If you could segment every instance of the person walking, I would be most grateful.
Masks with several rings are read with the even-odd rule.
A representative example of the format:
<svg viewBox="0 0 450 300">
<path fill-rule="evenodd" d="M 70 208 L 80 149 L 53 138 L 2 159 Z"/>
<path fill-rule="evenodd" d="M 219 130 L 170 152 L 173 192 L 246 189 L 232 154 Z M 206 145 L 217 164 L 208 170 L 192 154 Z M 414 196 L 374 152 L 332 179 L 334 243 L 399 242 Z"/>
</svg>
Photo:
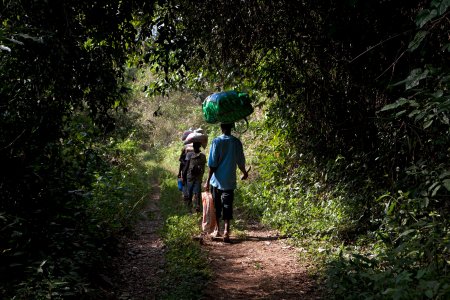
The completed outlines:
<svg viewBox="0 0 450 300">
<path fill-rule="evenodd" d="M 242 144 L 240 140 L 231 134 L 232 128 L 234 128 L 234 123 L 223 124 L 220 125 L 223 134 L 213 139 L 210 149 L 208 160 L 209 171 L 207 180 L 204 186 L 206 192 L 210 190 L 213 197 L 216 214 L 217 224 L 212 237 L 220 236 L 220 218 L 224 220 L 223 242 L 230 242 L 230 222 L 233 218 L 233 211 L 234 191 L 236 188 L 236 166 L 240 169 L 243 174 L 241 178 L 243 180 L 248 179 L 248 173 L 250 169 L 246 170 L 245 161 L 245 157 Z"/>
<path fill-rule="evenodd" d="M 194 142 L 193 147 L 194 151 L 187 153 L 185 158 L 186 162 L 184 169 L 182 173 L 183 183 L 186 187 L 184 198 L 187 206 L 190 210 L 193 206 L 196 212 L 201 212 L 201 185 L 205 169 L 206 161 L 206 157 L 204 153 L 202 153 L 200 147 L 202 146 L 201 142 Z"/>
</svg>

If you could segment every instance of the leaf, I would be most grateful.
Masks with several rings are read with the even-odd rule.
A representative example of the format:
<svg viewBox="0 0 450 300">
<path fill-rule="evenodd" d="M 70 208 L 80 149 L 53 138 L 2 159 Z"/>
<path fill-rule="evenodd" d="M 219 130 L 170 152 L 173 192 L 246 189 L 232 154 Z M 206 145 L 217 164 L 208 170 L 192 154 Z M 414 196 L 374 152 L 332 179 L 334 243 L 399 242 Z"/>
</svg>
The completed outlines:
<svg viewBox="0 0 450 300">
<path fill-rule="evenodd" d="M 425 129 L 431 126 L 433 122 L 433 120 L 430 120 L 423 125 L 423 129 Z"/>
<path fill-rule="evenodd" d="M 429 198 L 427 197 L 423 198 L 422 199 L 421 204 L 422 208 L 424 208 L 428 207 L 429 203 Z"/>
<path fill-rule="evenodd" d="M 437 6 L 438 10 L 438 15 L 440 15 L 444 14 L 450 5 L 450 0 L 444 0 L 440 1 L 439 6 Z"/>
<path fill-rule="evenodd" d="M 38 43 L 44 44 L 43 39 L 42 37 L 37 37 L 31 36 L 27 34 L 23 34 L 21 33 L 16 35 L 19 36 L 25 39 L 28 39 Z"/>
<path fill-rule="evenodd" d="M 446 177 L 450 177 L 450 171 L 445 171 L 439 175 L 439 178 L 442 179 Z"/>
<path fill-rule="evenodd" d="M 411 233 L 415 232 L 417 230 L 415 229 L 410 229 L 405 231 L 399 235 L 399 238 L 410 234 Z"/>
<path fill-rule="evenodd" d="M 418 114 L 419 112 L 420 114 L 420 110 L 417 110 L 417 109 L 413 111 L 409 114 L 408 113 L 408 117 L 411 117 L 409 118 L 413 117 L 413 116 Z"/>
<path fill-rule="evenodd" d="M 47 260 L 44 260 L 44 262 L 43 260 L 37 270 L 37 273 L 43 273 L 43 266 L 46 264 Z"/>
<path fill-rule="evenodd" d="M 450 179 L 445 179 L 444 181 L 443 179 L 443 183 L 442 181 L 444 187 L 449 191 L 450 191 Z"/>
<path fill-rule="evenodd" d="M 7 38 L 5 39 L 16 44 L 20 45 L 24 45 L 24 43 L 13 38 Z"/>
<path fill-rule="evenodd" d="M 408 110 L 403 110 L 401 111 L 397 113 L 396 113 L 395 117 L 398 117 L 406 113 L 407 111 Z"/>
<path fill-rule="evenodd" d="M 429 192 L 436 187 L 439 183 L 440 182 L 434 182 L 428 189 Z"/>
<path fill-rule="evenodd" d="M 421 80 L 426 78 L 429 72 L 428 70 L 422 71 L 422 69 L 421 68 L 417 68 L 412 70 L 407 78 L 392 85 L 393 86 L 397 86 L 402 84 L 406 84 L 406 90 L 407 90 L 418 85 L 420 81 Z"/>
<path fill-rule="evenodd" d="M 420 28 L 421 28 L 428 22 L 438 15 L 438 11 L 435 9 L 430 10 L 428 9 L 423 9 L 418 15 L 416 19 L 416 25 Z"/>
<path fill-rule="evenodd" d="M 444 93 L 443 90 L 437 90 L 436 92 L 432 94 L 433 98 L 440 98 L 442 97 Z"/>
<path fill-rule="evenodd" d="M 3 45 L 0 45 L 0 50 L 3 51 L 11 52 L 11 48 L 8 47 Z"/>
<path fill-rule="evenodd" d="M 405 98 L 401 98 L 395 102 L 391 104 L 389 104 L 385 106 L 381 109 L 381 111 L 385 111 L 394 109 L 399 107 L 409 102 L 409 100 Z"/>
<path fill-rule="evenodd" d="M 420 120 L 424 118 L 426 114 L 426 111 L 420 111 L 415 118 L 415 122 L 416 121 Z"/>
<path fill-rule="evenodd" d="M 441 185 L 437 185 L 434 189 L 431 195 L 431 197 L 434 197 L 437 193 L 438 191 L 441 187 Z"/>
<path fill-rule="evenodd" d="M 408 51 L 412 52 L 418 48 L 428 33 L 428 31 L 421 31 L 417 32 L 413 40 L 409 43 L 408 47 Z"/>
<path fill-rule="evenodd" d="M 388 203 L 386 207 L 387 207 L 386 213 L 387 215 L 391 215 L 396 206 L 397 202 L 395 201 L 390 202 L 392 203 Z"/>
<path fill-rule="evenodd" d="M 448 51 L 446 52 L 450 52 L 450 43 L 448 43 L 444 45 L 441 49 L 443 52 Z"/>
<path fill-rule="evenodd" d="M 423 71 L 419 68 L 411 71 L 411 72 L 407 79 L 406 86 L 406 90 L 410 89 L 420 84 L 420 80 L 427 78 L 429 71 L 427 70 Z"/>
<path fill-rule="evenodd" d="M 423 277 L 423 276 L 426 272 L 426 270 L 424 269 L 420 269 L 417 273 L 416 278 L 419 279 Z"/>
</svg>

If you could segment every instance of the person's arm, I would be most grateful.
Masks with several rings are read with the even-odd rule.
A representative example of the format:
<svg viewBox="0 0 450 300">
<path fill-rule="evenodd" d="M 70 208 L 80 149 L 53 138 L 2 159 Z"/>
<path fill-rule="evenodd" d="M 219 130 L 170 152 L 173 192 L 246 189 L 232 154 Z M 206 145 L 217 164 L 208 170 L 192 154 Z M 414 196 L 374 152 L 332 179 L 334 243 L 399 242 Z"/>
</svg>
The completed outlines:
<svg viewBox="0 0 450 300">
<path fill-rule="evenodd" d="M 251 169 L 251 165 L 248 169 L 247 171 L 245 168 L 245 164 L 241 166 L 238 166 L 241 171 L 244 174 L 241 176 L 241 180 L 244 180 L 248 178 L 248 174 Z"/>
<path fill-rule="evenodd" d="M 183 154 L 181 154 L 179 158 L 180 165 L 179 163 L 178 179 L 179 178 L 183 177 L 182 176 L 182 172 L 184 168 L 185 164 L 185 155 Z"/>
<path fill-rule="evenodd" d="M 179 178 L 181 178 L 182 177 L 183 165 L 184 167 L 183 163 L 180 162 L 179 166 L 178 177 Z"/>
<path fill-rule="evenodd" d="M 244 155 L 242 143 L 238 139 L 238 145 L 237 143 L 238 151 L 238 158 L 237 163 L 238 167 L 241 171 L 244 174 L 241 176 L 241 180 L 244 180 L 248 178 L 248 173 L 251 169 L 251 165 L 247 171 L 246 168 L 246 162 L 245 155 Z"/>
<path fill-rule="evenodd" d="M 212 176 L 217 169 L 218 168 L 210 167 L 209 166 L 208 177 L 204 185 L 204 187 L 205 191 L 209 191 L 210 187 L 210 180 Z"/>
<path fill-rule="evenodd" d="M 204 185 L 204 187 L 205 191 L 209 191 L 210 187 L 210 181 L 214 173 L 217 169 L 219 159 L 218 155 L 219 151 L 217 151 L 217 146 L 218 140 L 214 139 L 211 144 L 209 155 L 207 163 L 209 168 L 208 175 L 207 179 Z"/>
<path fill-rule="evenodd" d="M 182 180 L 184 186 L 187 182 L 187 174 L 190 162 L 190 159 L 186 161 L 182 174 Z"/>
</svg>

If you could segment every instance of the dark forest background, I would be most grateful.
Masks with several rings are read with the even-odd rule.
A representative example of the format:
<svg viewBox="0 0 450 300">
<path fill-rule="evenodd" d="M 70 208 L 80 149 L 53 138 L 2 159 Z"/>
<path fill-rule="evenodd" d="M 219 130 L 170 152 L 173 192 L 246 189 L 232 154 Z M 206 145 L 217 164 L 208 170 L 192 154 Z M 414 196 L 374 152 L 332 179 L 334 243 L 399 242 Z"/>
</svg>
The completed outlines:
<svg viewBox="0 0 450 300">
<path fill-rule="evenodd" d="M 254 154 L 257 172 L 251 182 L 240 190 L 240 201 L 247 212 L 311 248 L 312 256 L 325 258 L 321 270 L 335 298 L 374 299 L 443 299 L 450 296 L 449 251 L 450 244 L 449 213 L 450 180 L 449 13 L 450 0 L 418 1 L 243 1 L 153 1 L 129 0 L 25 1 L 17 0 L 0 3 L 0 256 L 0 295 L 4 298 L 64 298 L 95 297 L 96 270 L 102 269 L 117 237 L 132 225 L 148 191 L 149 174 L 142 162 L 142 152 L 160 154 L 165 144 L 156 139 L 158 127 L 152 122 L 139 122 L 139 114 L 133 109 L 136 87 L 160 107 L 175 90 L 202 99 L 206 92 L 233 89 L 249 92 L 260 115 L 251 120 L 249 130 L 253 144 L 248 151 Z M 142 69 L 153 74 L 140 78 Z"/>
</svg>

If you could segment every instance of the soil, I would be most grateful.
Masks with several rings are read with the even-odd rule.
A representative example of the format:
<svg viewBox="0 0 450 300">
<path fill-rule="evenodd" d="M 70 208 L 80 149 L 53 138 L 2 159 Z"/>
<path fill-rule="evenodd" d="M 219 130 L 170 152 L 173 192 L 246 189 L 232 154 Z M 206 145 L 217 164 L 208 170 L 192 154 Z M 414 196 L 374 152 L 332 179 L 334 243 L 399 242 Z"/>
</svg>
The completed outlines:
<svg viewBox="0 0 450 300">
<path fill-rule="evenodd" d="M 159 208 L 160 190 L 159 186 L 155 184 L 153 187 L 153 192 L 148 203 L 141 213 L 141 217 L 134 230 L 132 235 L 122 237 L 119 246 L 119 254 L 112 263 L 115 274 L 111 274 L 114 283 L 112 284 L 113 288 L 112 294 L 107 298 L 121 300 L 135 300 L 140 299 L 144 300 L 157 299 L 156 295 L 159 295 L 160 280 L 164 271 L 164 256 L 165 248 L 159 233 L 163 223 Z"/>
<path fill-rule="evenodd" d="M 231 234 L 231 243 L 225 243 L 218 239 L 206 238 L 203 243 L 205 248 L 209 253 L 211 267 L 215 274 L 206 292 L 205 299 L 320 299 L 320 292 L 314 279 L 307 271 L 313 267 L 298 260 L 298 249 L 288 244 L 288 240 L 282 237 L 275 231 L 266 228 L 257 223 L 252 224 L 246 224 L 243 237 L 239 238 Z"/>
<path fill-rule="evenodd" d="M 203 235 L 200 241 L 204 250 L 208 253 L 208 258 L 213 275 L 202 299 L 321 299 L 321 289 L 310 274 L 312 266 L 298 259 L 300 250 L 288 244 L 288 240 L 280 236 L 277 232 L 264 227 L 256 222 L 248 222 L 239 231 L 239 237 L 231 233 L 231 243 L 225 243 L 219 238 L 212 238 L 208 235 Z M 143 217 L 136 227 L 134 236 L 123 238 L 121 245 L 121 254 L 115 259 L 114 266 L 117 271 L 114 290 L 112 299 L 158 299 L 160 278 L 164 271 L 164 245 L 157 232 L 162 225 L 162 220 L 158 207 L 160 188 L 156 187 L 147 207 L 143 211 Z"/>
</svg>

